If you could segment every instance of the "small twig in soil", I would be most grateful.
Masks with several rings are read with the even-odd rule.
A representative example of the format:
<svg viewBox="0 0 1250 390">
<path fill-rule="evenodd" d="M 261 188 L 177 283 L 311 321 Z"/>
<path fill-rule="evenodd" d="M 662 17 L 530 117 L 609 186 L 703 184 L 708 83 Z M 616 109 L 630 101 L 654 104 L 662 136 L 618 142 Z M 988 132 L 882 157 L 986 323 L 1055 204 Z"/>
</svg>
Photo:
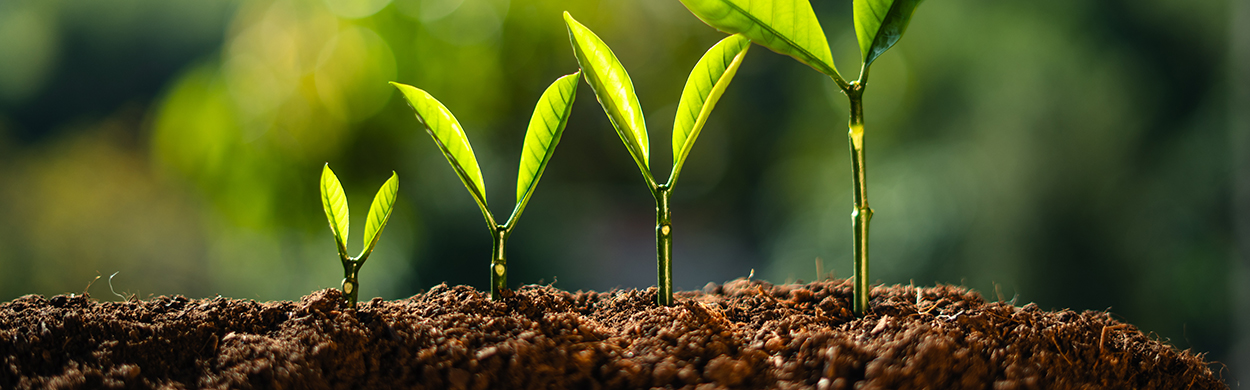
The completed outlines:
<svg viewBox="0 0 1250 390">
<path fill-rule="evenodd" d="M 121 271 L 118 271 L 109 276 L 108 282 L 110 289 L 112 293 L 120 298 L 125 302 L 129 301 L 138 294 L 132 294 L 128 297 L 118 293 L 114 289 L 112 283 L 112 279 Z"/>
<path fill-rule="evenodd" d="M 934 302 L 925 309 L 921 311 L 918 311 L 918 314 L 927 314 L 935 308 L 939 306 L 945 299 L 946 298 L 940 298 Z"/>
<path fill-rule="evenodd" d="M 1107 325 L 1102 328 L 1100 337 L 1099 346 L 1100 354 L 1105 354 L 1105 343 L 1107 335 L 1108 330 L 1116 330 L 1121 329 L 1127 327 L 1127 324 L 1119 324 L 1115 325 Z"/>
<path fill-rule="evenodd" d="M 933 302 L 928 308 L 923 310 L 924 311 L 918 311 L 918 314 L 928 314 L 930 311 L 938 306 L 939 302 Z"/>
<path fill-rule="evenodd" d="M 1066 354 L 1062 351 L 1053 334 L 1051 336 L 1051 340 L 1054 345 L 1055 345 L 1057 353 L 1067 362 L 1071 365 L 1075 365 L 1074 364 L 1070 359 L 1066 357 Z"/>
<path fill-rule="evenodd" d="M 915 305 L 918 309 L 920 307 L 921 301 L 920 290 L 914 287 L 914 280 L 909 280 L 909 287 L 913 292 L 915 296 Z"/>
<path fill-rule="evenodd" d="M 952 321 L 959 317 L 960 315 L 964 314 L 964 310 L 960 310 L 960 311 L 952 315 L 938 315 L 937 318 L 942 319 L 944 319 L 948 321 Z"/>
<path fill-rule="evenodd" d="M 97 276 L 90 281 L 89 281 L 87 285 L 84 289 L 84 293 L 82 294 L 85 298 L 90 299 L 89 290 L 93 283 L 102 277 L 102 276 L 98 274 L 98 270 L 97 272 Z"/>
</svg>

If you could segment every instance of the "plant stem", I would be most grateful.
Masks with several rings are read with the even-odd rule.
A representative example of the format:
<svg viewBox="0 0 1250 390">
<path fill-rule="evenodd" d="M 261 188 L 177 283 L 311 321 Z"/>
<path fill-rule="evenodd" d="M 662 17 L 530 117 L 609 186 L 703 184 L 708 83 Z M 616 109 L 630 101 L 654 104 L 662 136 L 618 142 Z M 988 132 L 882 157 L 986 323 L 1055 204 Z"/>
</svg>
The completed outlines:
<svg viewBox="0 0 1250 390">
<path fill-rule="evenodd" d="M 868 240 L 869 222 L 873 213 L 867 202 L 867 193 L 864 136 L 864 123 L 862 101 L 864 85 L 855 80 L 846 91 L 850 102 L 850 116 L 848 136 L 850 143 L 854 209 L 852 213 L 854 270 L 853 277 L 853 309 L 856 316 L 863 316 L 867 310 L 870 290 L 869 281 Z"/>
<path fill-rule="evenodd" d="M 669 205 L 671 193 L 671 187 L 667 184 L 656 187 L 655 195 L 657 206 L 657 225 L 656 229 L 657 245 L 657 304 L 664 306 L 669 306 L 673 305 L 672 285 L 672 240 L 671 215 Z"/>
<path fill-rule="evenodd" d="M 492 232 L 494 243 L 492 254 L 490 270 L 491 276 L 491 284 L 490 299 L 495 300 L 501 298 L 501 290 L 506 289 L 507 283 L 506 248 L 506 243 L 509 233 L 508 229 L 501 225 L 494 228 Z"/>
<path fill-rule="evenodd" d="M 355 308 L 358 298 L 358 293 L 359 287 L 358 278 L 359 262 L 355 259 L 349 258 L 342 259 L 344 268 L 345 276 L 342 282 L 342 289 L 346 296 L 349 308 Z"/>
</svg>

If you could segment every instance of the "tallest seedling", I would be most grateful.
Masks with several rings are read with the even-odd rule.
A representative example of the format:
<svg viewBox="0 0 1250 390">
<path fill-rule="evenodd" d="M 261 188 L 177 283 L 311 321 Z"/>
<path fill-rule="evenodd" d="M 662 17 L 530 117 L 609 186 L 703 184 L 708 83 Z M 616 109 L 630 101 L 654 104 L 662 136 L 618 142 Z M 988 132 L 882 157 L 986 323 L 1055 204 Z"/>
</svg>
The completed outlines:
<svg viewBox="0 0 1250 390">
<path fill-rule="evenodd" d="M 868 307 L 868 226 L 873 212 L 867 201 L 867 194 L 862 96 L 867 85 L 870 66 L 875 59 L 889 49 L 901 38 L 920 0 L 853 0 L 854 26 L 862 56 L 862 64 L 858 81 L 846 82 L 834 66 L 826 38 L 808 0 L 679 0 L 696 16 L 709 25 L 727 33 L 745 35 L 752 40 L 778 53 L 788 55 L 833 79 L 849 99 L 850 115 L 848 136 L 850 145 L 854 208 L 852 214 L 854 270 L 854 312 L 862 316 Z"/>
<path fill-rule="evenodd" d="M 672 190 L 682 167 L 710 113 L 732 79 L 749 47 L 750 41 L 741 34 L 727 37 L 708 50 L 691 71 L 681 96 L 672 133 L 673 164 L 668 183 L 658 184 L 650 170 L 648 156 L 649 140 L 642 111 L 628 74 L 607 45 L 595 34 L 565 12 L 564 16 L 575 55 L 584 73 L 584 77 L 593 90 L 609 119 L 639 168 L 656 201 L 657 209 L 657 303 L 666 306 L 672 305 L 672 229 L 669 202 Z"/>
</svg>

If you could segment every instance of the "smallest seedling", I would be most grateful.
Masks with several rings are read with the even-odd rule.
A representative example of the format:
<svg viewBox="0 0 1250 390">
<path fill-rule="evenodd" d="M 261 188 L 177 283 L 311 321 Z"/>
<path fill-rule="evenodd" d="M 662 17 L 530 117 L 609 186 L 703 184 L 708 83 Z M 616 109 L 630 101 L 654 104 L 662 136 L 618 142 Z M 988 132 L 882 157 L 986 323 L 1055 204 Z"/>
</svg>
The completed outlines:
<svg viewBox="0 0 1250 390">
<path fill-rule="evenodd" d="M 326 162 L 322 172 L 320 190 L 323 207 L 335 238 L 345 274 L 342 284 L 342 288 L 350 307 L 354 308 L 357 302 L 359 286 L 358 279 L 358 272 L 376 245 L 393 209 L 399 187 L 398 176 L 393 170 L 391 177 L 380 188 L 373 201 L 366 221 L 363 250 L 357 257 L 348 256 L 346 241 L 349 231 L 349 210 L 346 196 L 337 177 Z"/>
</svg>

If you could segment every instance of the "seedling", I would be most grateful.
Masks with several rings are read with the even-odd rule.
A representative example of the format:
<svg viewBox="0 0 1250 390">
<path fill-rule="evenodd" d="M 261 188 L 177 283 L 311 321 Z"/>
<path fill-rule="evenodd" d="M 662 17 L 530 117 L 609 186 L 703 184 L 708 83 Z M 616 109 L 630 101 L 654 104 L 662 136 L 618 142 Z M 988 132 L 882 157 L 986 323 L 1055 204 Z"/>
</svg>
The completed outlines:
<svg viewBox="0 0 1250 390">
<path fill-rule="evenodd" d="M 684 163 L 713 108 L 731 81 L 751 44 L 745 35 L 738 34 L 725 38 L 708 50 L 691 71 L 681 96 L 672 132 L 673 166 L 667 183 L 657 184 L 649 167 L 649 142 L 642 111 L 629 76 L 609 47 L 595 34 L 565 12 L 564 16 L 575 55 L 584 72 L 584 76 L 624 144 L 640 170 L 656 201 L 657 209 L 657 303 L 666 306 L 672 305 L 672 230 L 669 198 Z"/>
<path fill-rule="evenodd" d="M 506 243 L 518 219 L 532 195 L 537 184 L 559 141 L 566 124 L 576 92 L 579 72 L 561 77 L 553 82 L 540 97 L 529 124 L 522 150 L 517 181 L 516 204 L 509 219 L 503 224 L 497 223 L 487 204 L 485 188 L 479 167 L 471 146 L 460 124 L 445 106 L 425 91 L 409 85 L 392 82 L 402 93 L 418 119 L 425 127 L 480 208 L 492 235 L 494 246 L 492 252 L 490 271 L 491 277 L 491 299 L 499 299 L 500 293 L 507 285 Z"/>
<path fill-rule="evenodd" d="M 349 209 L 346 196 L 337 177 L 326 162 L 322 172 L 320 189 L 322 204 L 335 239 L 344 270 L 344 278 L 342 282 L 342 288 L 350 307 L 355 307 L 359 291 L 358 272 L 376 246 L 382 231 L 388 221 L 393 209 L 399 187 L 398 176 L 393 171 L 391 177 L 384 183 L 377 193 L 371 205 L 365 227 L 364 246 L 361 253 L 354 257 L 348 255 L 346 244 L 349 231 Z"/>
<path fill-rule="evenodd" d="M 834 66 L 827 40 L 808 0 L 680 0 L 693 14 L 710 26 L 731 34 L 739 33 L 778 53 L 788 55 L 830 77 L 848 97 L 850 104 L 849 137 L 853 186 L 853 210 L 852 215 L 854 271 L 853 307 L 856 314 L 862 316 L 868 305 L 868 225 L 873 213 L 867 201 L 862 97 L 867 84 L 870 64 L 901 38 L 915 9 L 922 0 L 853 0 L 854 25 L 862 56 L 859 80 L 848 82 L 842 78 Z"/>
</svg>

